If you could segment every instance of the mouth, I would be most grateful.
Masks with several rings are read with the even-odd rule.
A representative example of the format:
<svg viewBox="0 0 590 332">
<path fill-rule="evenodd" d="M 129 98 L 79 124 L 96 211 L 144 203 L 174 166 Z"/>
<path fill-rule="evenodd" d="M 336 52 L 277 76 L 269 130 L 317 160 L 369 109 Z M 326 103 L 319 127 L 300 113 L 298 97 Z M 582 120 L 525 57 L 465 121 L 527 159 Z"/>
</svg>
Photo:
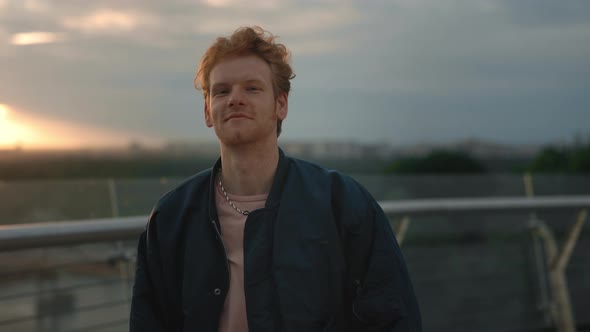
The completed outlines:
<svg viewBox="0 0 590 332">
<path fill-rule="evenodd" d="M 228 121 L 232 119 L 241 119 L 239 118 L 252 119 L 249 116 L 243 113 L 233 113 L 225 119 Z"/>
</svg>

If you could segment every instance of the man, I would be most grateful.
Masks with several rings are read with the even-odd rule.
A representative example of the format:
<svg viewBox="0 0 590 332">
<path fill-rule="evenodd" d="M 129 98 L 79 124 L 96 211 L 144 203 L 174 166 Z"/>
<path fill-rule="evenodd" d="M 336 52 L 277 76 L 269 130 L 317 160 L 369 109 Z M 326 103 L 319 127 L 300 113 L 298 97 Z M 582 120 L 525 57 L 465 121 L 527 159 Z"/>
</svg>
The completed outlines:
<svg viewBox="0 0 590 332">
<path fill-rule="evenodd" d="M 291 331 L 421 331 L 420 314 L 403 258 L 383 211 L 365 189 L 349 177 L 300 160 L 289 158 L 279 149 L 277 140 L 288 111 L 288 97 L 292 75 L 287 49 L 264 30 L 255 27 L 238 29 L 228 38 L 218 38 L 202 57 L 195 81 L 196 87 L 202 89 L 205 101 L 204 114 L 206 125 L 214 130 L 220 144 L 221 157 L 213 167 L 192 177 L 162 198 L 153 209 L 148 224 L 139 241 L 136 278 L 133 293 L 130 323 L 130 331 L 230 331 L 234 332 Z"/>
</svg>

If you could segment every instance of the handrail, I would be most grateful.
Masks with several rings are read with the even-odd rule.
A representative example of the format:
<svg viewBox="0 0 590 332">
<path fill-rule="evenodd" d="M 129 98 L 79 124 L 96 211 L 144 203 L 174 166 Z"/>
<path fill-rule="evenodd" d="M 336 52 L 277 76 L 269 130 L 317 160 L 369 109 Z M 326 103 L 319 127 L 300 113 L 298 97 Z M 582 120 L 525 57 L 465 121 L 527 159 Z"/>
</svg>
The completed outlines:
<svg viewBox="0 0 590 332">
<path fill-rule="evenodd" d="M 0 251 L 6 251 L 46 247 L 81 244 L 93 242 L 125 240 L 135 239 L 145 227 L 147 220 L 147 216 L 135 216 L 133 217 L 126 217 L 58 222 L 6 225 L 0 226 Z M 590 208 L 590 196 L 548 196 L 534 198 L 512 197 L 425 199 L 390 201 L 384 201 L 378 202 L 387 214 L 410 215 L 436 215 L 452 213 L 515 212 L 550 210 L 568 210 Z"/>
<path fill-rule="evenodd" d="M 6 225 L 0 225 L 0 251 L 6 251 L 27 249 L 81 244 L 95 242 L 126 240 L 136 238 L 146 225 L 147 216 L 135 216 L 133 217 L 125 217 L 98 219 L 91 219 L 72 221 L 37 223 Z"/>
<path fill-rule="evenodd" d="M 418 215 L 438 215 L 448 213 L 467 213 L 472 212 L 476 213 L 489 212 L 521 212 L 551 210 L 565 210 L 585 208 L 590 208 L 590 196 L 575 196 L 509 197 L 469 198 L 433 199 L 419 199 L 396 201 L 384 201 L 379 203 L 384 211 L 389 214 Z"/>
</svg>

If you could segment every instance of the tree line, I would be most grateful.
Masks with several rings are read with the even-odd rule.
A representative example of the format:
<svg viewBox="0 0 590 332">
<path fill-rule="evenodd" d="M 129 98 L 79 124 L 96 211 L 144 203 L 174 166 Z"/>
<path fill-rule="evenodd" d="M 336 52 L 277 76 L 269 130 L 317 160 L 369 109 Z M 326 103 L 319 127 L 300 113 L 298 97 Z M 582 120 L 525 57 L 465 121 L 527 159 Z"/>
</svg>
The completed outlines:
<svg viewBox="0 0 590 332">
<path fill-rule="evenodd" d="M 373 160 L 359 160 L 317 159 L 312 161 L 347 173 L 364 174 L 456 174 L 515 173 L 529 172 L 534 173 L 582 174 L 590 174 L 590 143 L 563 147 L 549 146 L 541 150 L 533 158 L 525 160 L 483 160 L 463 151 L 437 149 L 421 157 L 398 157 L 392 160 L 377 159 Z M 0 159 L 0 180 L 59 178 L 114 178 L 174 176 L 185 177 L 211 167 L 216 158 L 206 158 L 196 155 L 182 155 L 184 156 L 162 154 L 121 156 L 57 155 L 25 156 L 5 156 Z"/>
<path fill-rule="evenodd" d="M 486 173 L 490 171 L 485 165 L 485 163 L 466 152 L 449 150 L 435 150 L 422 157 L 411 157 L 401 158 L 393 162 L 385 168 L 385 173 L 390 174 L 463 174 Z M 590 143 L 562 147 L 548 146 L 539 151 L 535 157 L 524 167 L 520 167 L 504 171 L 517 172 L 542 173 L 577 174 L 590 174 Z"/>
</svg>

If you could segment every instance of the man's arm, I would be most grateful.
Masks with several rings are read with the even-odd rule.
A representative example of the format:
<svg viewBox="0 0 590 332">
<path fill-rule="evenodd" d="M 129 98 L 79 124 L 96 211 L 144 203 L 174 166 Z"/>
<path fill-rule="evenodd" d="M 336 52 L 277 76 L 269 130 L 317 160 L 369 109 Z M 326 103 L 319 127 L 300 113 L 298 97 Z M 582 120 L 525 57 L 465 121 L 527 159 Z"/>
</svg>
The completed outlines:
<svg viewBox="0 0 590 332">
<path fill-rule="evenodd" d="M 366 220 L 359 225 L 360 227 L 352 238 L 351 250 L 358 249 L 357 254 L 352 256 L 350 264 L 353 281 L 356 285 L 356 297 L 353 302 L 353 325 L 358 325 L 362 331 L 396 332 L 422 332 L 420 312 L 411 281 L 399 246 L 390 227 L 388 219 L 376 201 L 369 196 L 371 204 Z"/>
<path fill-rule="evenodd" d="M 161 307 L 157 297 L 147 260 L 147 230 L 141 234 L 138 245 L 136 273 L 131 306 L 130 321 L 130 332 L 165 332 Z"/>
</svg>

